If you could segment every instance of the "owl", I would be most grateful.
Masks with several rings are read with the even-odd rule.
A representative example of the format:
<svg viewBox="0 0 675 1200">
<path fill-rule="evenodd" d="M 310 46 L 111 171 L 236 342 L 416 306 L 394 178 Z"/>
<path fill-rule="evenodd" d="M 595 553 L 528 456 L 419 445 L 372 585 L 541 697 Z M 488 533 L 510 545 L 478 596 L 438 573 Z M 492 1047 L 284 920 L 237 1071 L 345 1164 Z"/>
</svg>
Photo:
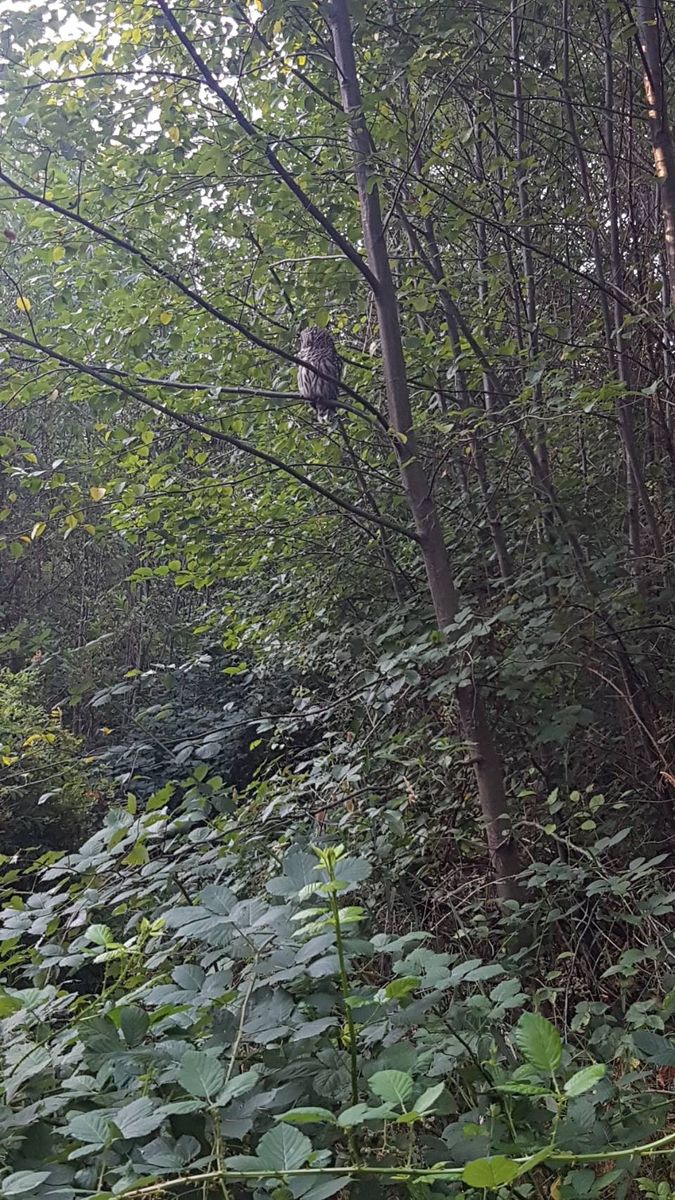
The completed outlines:
<svg viewBox="0 0 675 1200">
<path fill-rule="evenodd" d="M 301 332 L 300 341 L 299 357 L 315 367 L 329 378 L 324 378 L 305 367 L 300 367 L 298 371 L 298 389 L 303 399 L 310 403 L 319 417 L 325 419 L 336 410 L 339 386 L 343 365 L 331 336 L 326 330 L 312 325 Z"/>
</svg>

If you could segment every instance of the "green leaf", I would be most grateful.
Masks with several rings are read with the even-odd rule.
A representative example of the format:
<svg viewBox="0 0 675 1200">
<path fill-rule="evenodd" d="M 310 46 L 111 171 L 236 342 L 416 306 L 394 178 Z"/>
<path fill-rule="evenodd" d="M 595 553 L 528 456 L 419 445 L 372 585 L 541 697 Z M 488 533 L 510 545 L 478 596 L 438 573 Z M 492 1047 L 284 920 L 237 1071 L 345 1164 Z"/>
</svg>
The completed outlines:
<svg viewBox="0 0 675 1200">
<path fill-rule="evenodd" d="M 40 1171 L 22 1170 L 9 1175 L 2 1182 L 2 1194 L 6 1196 L 13 1196 L 33 1191 L 49 1178 L 50 1171 Z"/>
<path fill-rule="evenodd" d="M 303 1187 L 300 1200 L 326 1200 L 330 1197 L 348 1188 L 351 1182 L 350 1176 L 322 1177 L 318 1172 L 315 1176 L 307 1176 L 303 1181 L 304 1186 L 311 1180 L 316 1180 L 308 1187 Z"/>
<path fill-rule="evenodd" d="M 432 1109 L 442 1094 L 445 1088 L 445 1084 L 441 1083 L 425 1090 L 414 1102 L 413 1108 L 416 1113 L 422 1114 Z"/>
<path fill-rule="evenodd" d="M 108 1116 L 98 1112 L 94 1111 L 89 1113 L 76 1114 L 70 1120 L 65 1132 L 75 1140 L 86 1143 L 91 1146 L 104 1146 L 110 1138 L 110 1120 Z"/>
<path fill-rule="evenodd" d="M 90 941 L 97 945 L 104 947 L 115 943 L 115 939 L 109 927 L 104 924 L 91 924 L 86 930 L 84 936 Z"/>
<path fill-rule="evenodd" d="M 123 1138 L 128 1139 L 144 1137 L 153 1132 L 158 1128 L 164 1118 L 164 1110 L 160 1104 L 146 1097 L 141 1097 L 131 1102 L 118 1111 L 111 1114 L 111 1118 Z"/>
<path fill-rule="evenodd" d="M 335 1115 L 328 1109 L 319 1107 L 298 1107 L 281 1114 L 276 1115 L 275 1119 L 293 1124 L 298 1124 L 328 1122 L 335 1123 L 336 1119 Z"/>
<path fill-rule="evenodd" d="M 342 1111 L 338 1117 L 337 1122 L 340 1127 L 345 1128 L 356 1126 L 367 1120 L 375 1120 L 392 1119 L 397 1116 L 396 1110 L 387 1105 L 373 1107 L 361 1102 Z"/>
<path fill-rule="evenodd" d="M 390 1104 L 397 1104 L 404 1107 L 413 1094 L 414 1084 L 412 1077 L 406 1072 L 395 1070 L 386 1070 L 375 1073 L 368 1082 L 370 1090 L 383 1101 Z"/>
<path fill-rule="evenodd" d="M 465 1167 L 461 1177 L 463 1182 L 477 1188 L 495 1189 L 514 1180 L 518 1175 L 520 1170 L 518 1164 L 503 1156 L 495 1156 L 495 1157 L 476 1160 Z"/>
<path fill-rule="evenodd" d="M 257 1154 L 262 1167 L 282 1171 L 299 1169 L 305 1165 L 313 1151 L 312 1143 L 308 1137 L 292 1126 L 282 1123 L 266 1133 L 261 1139 L 257 1147 Z"/>
<path fill-rule="evenodd" d="M 262 1165 L 261 1161 L 257 1156 L 245 1155 L 234 1155 L 225 1159 L 225 1164 L 230 1170 L 239 1172 L 250 1171 L 258 1171 L 262 1169 Z"/>
<path fill-rule="evenodd" d="M 515 1029 L 515 1040 L 521 1052 L 528 1061 L 539 1070 L 549 1073 L 555 1072 L 560 1064 L 562 1053 L 562 1044 L 559 1034 L 553 1025 L 540 1014 L 524 1013 Z"/>
<path fill-rule="evenodd" d="M 526 1082 L 510 1081 L 495 1086 L 495 1090 L 507 1094 L 527 1096 L 531 1096 L 552 1095 L 550 1089 L 543 1086 Z"/>
<path fill-rule="evenodd" d="M 225 1105 L 235 1098 L 248 1092 L 256 1085 L 259 1080 L 259 1073 L 256 1069 L 251 1069 L 238 1075 L 227 1081 L 217 1097 L 216 1103 L 219 1107 Z"/>
<path fill-rule="evenodd" d="M 596 1085 L 606 1074 L 607 1068 L 605 1064 L 595 1064 L 582 1069 L 575 1073 L 566 1083 L 564 1087 L 565 1094 L 570 1097 L 577 1097 L 588 1091 L 592 1090 Z"/>
<path fill-rule="evenodd" d="M 390 1000 L 405 998 L 418 988 L 421 982 L 420 978 L 415 976 L 406 976 L 406 977 L 392 981 L 383 989 L 385 997 Z"/>
<path fill-rule="evenodd" d="M 120 1024 L 125 1041 L 129 1047 L 133 1048 L 141 1044 L 149 1027 L 150 1022 L 147 1012 L 135 1005 L 129 1005 L 122 1009 L 119 1014 Z"/>
<path fill-rule="evenodd" d="M 5 1018 L 20 1010 L 22 1006 L 21 1001 L 9 995 L 7 992 L 0 988 L 0 1019 Z"/>
<path fill-rule="evenodd" d="M 670 1067 L 675 1066 L 675 1041 L 660 1035 L 650 1030 L 641 1030 L 633 1034 L 633 1041 L 641 1057 L 649 1062 L 662 1067 Z"/>
<path fill-rule="evenodd" d="M 178 1073 L 178 1081 L 185 1090 L 192 1096 L 205 1098 L 210 1100 L 215 1097 L 224 1084 L 225 1074 L 223 1066 L 218 1060 L 206 1052 L 191 1050 L 184 1054 Z"/>
</svg>

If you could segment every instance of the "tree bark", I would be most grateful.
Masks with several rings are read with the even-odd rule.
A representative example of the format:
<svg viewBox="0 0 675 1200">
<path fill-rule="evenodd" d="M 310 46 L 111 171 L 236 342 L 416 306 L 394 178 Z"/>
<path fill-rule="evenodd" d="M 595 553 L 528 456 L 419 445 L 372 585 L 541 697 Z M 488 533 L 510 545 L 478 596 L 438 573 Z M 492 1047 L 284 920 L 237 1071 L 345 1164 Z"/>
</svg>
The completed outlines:
<svg viewBox="0 0 675 1200">
<path fill-rule="evenodd" d="M 675 143 L 668 119 L 667 99 L 664 84 L 659 11 L 656 0 L 637 0 L 636 9 L 640 45 L 644 71 L 644 87 L 648 111 L 649 129 L 661 199 L 665 244 L 665 251 L 671 306 L 675 301 Z"/>
<path fill-rule="evenodd" d="M 354 161 L 367 263 L 376 280 L 373 290 L 378 320 L 389 420 L 400 443 L 401 476 L 417 531 L 438 626 L 443 629 L 453 622 L 458 609 L 457 595 L 439 517 L 421 461 L 413 423 L 401 333 L 398 300 L 390 266 L 377 184 L 369 166 L 373 143 L 363 113 L 362 99 L 356 69 L 350 14 L 347 0 L 332 0 L 328 12 L 342 104 L 349 121 L 349 134 Z M 470 746 L 487 840 L 494 869 L 497 891 L 502 899 L 521 899 L 521 893 L 516 878 L 522 866 L 513 836 L 501 762 L 480 694 L 472 681 L 458 686 L 457 699 L 463 732 Z"/>
<path fill-rule="evenodd" d="M 625 294 L 623 264 L 620 239 L 617 176 L 618 169 L 614 144 L 614 69 L 611 38 L 612 26 L 611 15 L 607 9 L 605 16 L 605 107 L 606 115 L 604 124 L 611 275 L 610 280 L 612 287 L 615 349 L 618 378 L 625 390 L 616 403 L 626 465 L 626 501 L 629 549 L 638 588 L 644 588 L 644 564 L 642 557 L 639 509 L 641 504 L 651 535 L 655 557 L 663 559 L 663 544 L 658 523 L 646 485 L 640 460 L 634 420 L 632 392 L 633 388 L 632 374 L 626 351 L 623 325 L 626 315 L 626 308 L 622 298 Z"/>
</svg>

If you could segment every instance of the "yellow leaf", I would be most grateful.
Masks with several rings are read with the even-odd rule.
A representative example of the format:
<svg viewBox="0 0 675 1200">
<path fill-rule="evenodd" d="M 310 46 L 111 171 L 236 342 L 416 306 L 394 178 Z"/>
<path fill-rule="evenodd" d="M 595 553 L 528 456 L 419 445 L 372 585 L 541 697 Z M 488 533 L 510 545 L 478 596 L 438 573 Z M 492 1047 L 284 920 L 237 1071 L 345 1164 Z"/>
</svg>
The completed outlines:
<svg viewBox="0 0 675 1200">
<path fill-rule="evenodd" d="M 91 535 L 91 536 L 95 535 L 96 531 L 96 527 L 91 524 L 85 524 L 83 527 L 85 531 Z"/>
<path fill-rule="evenodd" d="M 168 129 L 167 134 L 169 138 L 174 144 L 178 144 L 180 141 L 180 131 L 178 127 L 173 126 Z"/>
<path fill-rule="evenodd" d="M 306 65 L 307 59 L 306 55 L 302 54 L 297 56 L 297 62 L 298 66 L 302 67 Z"/>
<path fill-rule="evenodd" d="M 264 13 L 264 5 L 263 0 L 253 0 L 254 6 L 259 13 Z"/>
<path fill-rule="evenodd" d="M 30 540 L 33 541 L 40 537 L 44 532 L 46 528 L 46 522 L 37 522 L 32 528 L 30 536 Z"/>
<path fill-rule="evenodd" d="M 100 487 L 92 486 L 89 490 L 90 495 L 92 500 L 97 501 L 101 500 L 105 496 L 107 489 L 104 487 Z"/>
<path fill-rule="evenodd" d="M 559 1176 L 552 1183 L 550 1187 L 550 1192 L 551 1200 L 560 1200 L 561 1194 L 561 1180 Z"/>
<path fill-rule="evenodd" d="M 168 325 L 172 320 L 172 313 L 165 310 L 159 313 L 159 320 L 162 325 Z"/>
<path fill-rule="evenodd" d="M 65 257 L 65 248 L 62 246 L 56 246 L 52 252 L 52 261 L 55 263 L 59 263 L 63 261 Z"/>
<path fill-rule="evenodd" d="M 18 296 L 16 300 L 16 307 L 19 311 L 27 313 L 31 311 L 31 301 L 27 298 L 22 296 Z"/>
</svg>

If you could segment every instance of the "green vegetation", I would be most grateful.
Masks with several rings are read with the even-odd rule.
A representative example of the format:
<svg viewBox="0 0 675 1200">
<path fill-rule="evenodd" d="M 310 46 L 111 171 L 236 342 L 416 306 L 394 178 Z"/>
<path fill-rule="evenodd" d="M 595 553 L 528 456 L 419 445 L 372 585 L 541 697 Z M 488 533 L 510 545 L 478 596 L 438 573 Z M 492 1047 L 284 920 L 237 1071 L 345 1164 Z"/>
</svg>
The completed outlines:
<svg viewBox="0 0 675 1200">
<path fill-rule="evenodd" d="M 0 1008 L 0 1200 L 107 1200 L 111 1196 L 294 1200 L 544 1200 L 671 1200 L 675 1194 L 674 721 L 675 243 L 674 14 L 648 0 L 457 0 L 180 0 L 28 0 L 4 5 L 0 58 Z M 328 327 L 344 362 L 339 416 L 321 422 L 296 389 L 300 330 Z"/>
</svg>

